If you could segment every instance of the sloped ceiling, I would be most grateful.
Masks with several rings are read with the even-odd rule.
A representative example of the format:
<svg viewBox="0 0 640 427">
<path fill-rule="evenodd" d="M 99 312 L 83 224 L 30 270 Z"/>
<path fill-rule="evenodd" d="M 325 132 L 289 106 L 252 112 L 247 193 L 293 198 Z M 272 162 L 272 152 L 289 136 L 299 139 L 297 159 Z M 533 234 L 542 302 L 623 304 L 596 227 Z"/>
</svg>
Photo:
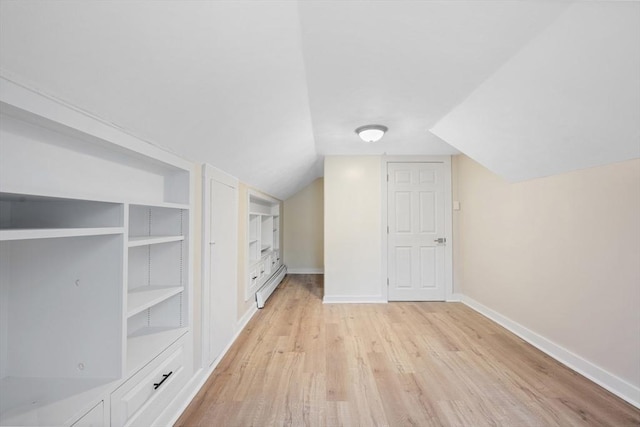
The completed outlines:
<svg viewBox="0 0 640 427">
<path fill-rule="evenodd" d="M 0 5 L 0 67 L 3 76 L 66 101 L 155 144 L 196 162 L 208 162 L 277 197 L 285 199 L 321 175 L 324 154 L 452 154 L 462 150 L 496 171 L 513 157 L 495 155 L 503 150 L 486 130 L 498 125 L 487 121 L 483 128 L 472 120 L 484 105 L 497 103 L 483 94 L 479 103 L 470 102 L 484 90 L 501 98 L 512 89 L 498 73 L 519 73 L 530 64 L 517 58 L 530 56 L 528 62 L 556 61 L 559 70 L 547 69 L 549 75 L 573 73 L 572 52 L 587 51 L 593 37 L 575 37 L 567 41 L 563 19 L 583 26 L 600 23 L 604 30 L 620 22 L 572 13 L 569 2 L 536 1 L 501 2 L 489 1 L 299 1 L 93 1 L 1 0 Z M 544 135 L 554 143 L 568 135 L 578 142 L 595 126 L 582 127 L 581 118 L 602 114 L 603 108 L 590 110 L 587 116 L 577 115 L 557 138 L 551 130 Z M 391 129 L 381 142 L 367 145 L 359 141 L 353 130 L 366 123 L 383 123 Z M 526 133 L 525 125 L 546 128 L 548 117 L 532 118 L 526 108 L 513 108 L 518 120 L 508 135 Z M 626 50 L 599 48 L 592 54 L 606 62 L 620 54 L 640 55 L 639 42 L 624 38 Z M 636 120 L 629 117 L 635 109 L 611 122 L 613 114 L 604 114 L 607 122 L 626 129 Z M 557 38 L 565 41 L 565 60 L 552 48 L 546 58 L 544 49 Z M 620 77 L 632 92 L 639 78 L 624 73 Z M 590 74 L 596 86 L 612 74 Z M 480 157 L 484 151 L 470 145 L 475 140 L 496 163 Z M 563 92 L 563 96 L 581 101 L 581 93 Z M 629 97 L 624 104 L 633 107 L 638 98 Z M 502 82 L 494 90 L 490 84 L 495 78 Z M 544 102 L 556 103 L 553 91 Z M 612 67 L 629 65 L 614 59 Z M 553 85 L 565 84 L 564 76 Z M 541 41 L 543 48 L 530 50 Z M 504 119 L 490 114 L 488 120 Z M 605 152 L 608 141 L 600 141 Z M 554 149 L 562 150 L 562 140 Z"/>
<path fill-rule="evenodd" d="M 431 131 L 494 172 L 511 181 L 518 181 L 640 157 L 640 2 L 583 2 L 572 5 L 541 34 L 529 43 L 474 91 L 469 97 L 435 125 Z"/>
<path fill-rule="evenodd" d="M 302 43 L 316 147 L 320 154 L 450 154 L 458 153 L 452 146 L 428 131 L 440 119 L 554 19 L 568 4 L 560 2 L 460 1 L 443 2 L 423 1 L 384 1 L 356 2 L 304 1 L 299 3 L 302 34 Z M 354 134 L 354 129 L 366 123 L 380 123 L 389 127 L 389 131 L 379 143 L 363 144 Z"/>
</svg>

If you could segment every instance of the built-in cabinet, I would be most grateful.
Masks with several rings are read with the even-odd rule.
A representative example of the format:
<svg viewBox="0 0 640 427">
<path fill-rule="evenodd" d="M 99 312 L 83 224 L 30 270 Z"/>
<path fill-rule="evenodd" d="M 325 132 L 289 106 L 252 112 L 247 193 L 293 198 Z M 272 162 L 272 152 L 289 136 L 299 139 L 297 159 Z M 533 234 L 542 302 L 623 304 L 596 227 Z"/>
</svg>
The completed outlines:
<svg viewBox="0 0 640 427">
<path fill-rule="evenodd" d="M 76 111 L 1 79 L 0 156 L 0 425 L 113 426 L 133 425 L 150 426 L 192 376 L 191 251 L 192 164 Z"/>
<path fill-rule="evenodd" d="M 249 196 L 248 235 L 248 246 L 249 250 L 248 263 L 247 298 L 251 297 L 266 283 L 282 264 L 280 252 L 280 203 L 277 199 L 250 191 Z"/>
</svg>

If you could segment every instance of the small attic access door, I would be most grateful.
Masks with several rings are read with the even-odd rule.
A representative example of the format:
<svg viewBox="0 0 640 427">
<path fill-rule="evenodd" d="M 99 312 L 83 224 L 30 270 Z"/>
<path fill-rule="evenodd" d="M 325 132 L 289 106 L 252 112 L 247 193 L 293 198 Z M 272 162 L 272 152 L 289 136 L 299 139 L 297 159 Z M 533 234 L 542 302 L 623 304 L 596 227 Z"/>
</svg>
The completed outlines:
<svg viewBox="0 0 640 427">
<path fill-rule="evenodd" d="M 232 340 L 236 330 L 237 306 L 237 278 L 238 180 L 208 165 L 203 165 L 203 295 L 202 299 L 203 345 L 203 366 L 210 367 Z"/>
</svg>

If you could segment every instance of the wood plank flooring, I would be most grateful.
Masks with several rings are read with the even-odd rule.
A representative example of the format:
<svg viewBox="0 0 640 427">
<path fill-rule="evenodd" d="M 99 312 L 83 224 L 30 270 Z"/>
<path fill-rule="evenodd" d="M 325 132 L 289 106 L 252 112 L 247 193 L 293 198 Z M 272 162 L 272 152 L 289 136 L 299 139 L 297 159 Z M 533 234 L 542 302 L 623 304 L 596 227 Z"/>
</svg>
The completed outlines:
<svg viewBox="0 0 640 427">
<path fill-rule="evenodd" d="M 547 356 L 504 329 L 460 303 L 322 304 L 322 275 L 289 275 L 267 303 L 254 317 L 177 423 L 177 426 L 549 426 L 623 426 L 640 425 L 640 411 Z"/>
</svg>

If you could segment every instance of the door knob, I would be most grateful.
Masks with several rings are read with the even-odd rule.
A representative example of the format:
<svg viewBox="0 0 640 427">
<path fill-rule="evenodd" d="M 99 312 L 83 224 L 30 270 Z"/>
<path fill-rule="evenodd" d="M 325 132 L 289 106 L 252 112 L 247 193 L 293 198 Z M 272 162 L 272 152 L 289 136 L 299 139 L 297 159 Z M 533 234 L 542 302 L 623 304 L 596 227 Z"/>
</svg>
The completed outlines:
<svg viewBox="0 0 640 427">
<path fill-rule="evenodd" d="M 438 238 L 433 240 L 435 241 L 433 242 L 440 244 L 445 244 L 446 242 L 446 238 Z"/>
</svg>

